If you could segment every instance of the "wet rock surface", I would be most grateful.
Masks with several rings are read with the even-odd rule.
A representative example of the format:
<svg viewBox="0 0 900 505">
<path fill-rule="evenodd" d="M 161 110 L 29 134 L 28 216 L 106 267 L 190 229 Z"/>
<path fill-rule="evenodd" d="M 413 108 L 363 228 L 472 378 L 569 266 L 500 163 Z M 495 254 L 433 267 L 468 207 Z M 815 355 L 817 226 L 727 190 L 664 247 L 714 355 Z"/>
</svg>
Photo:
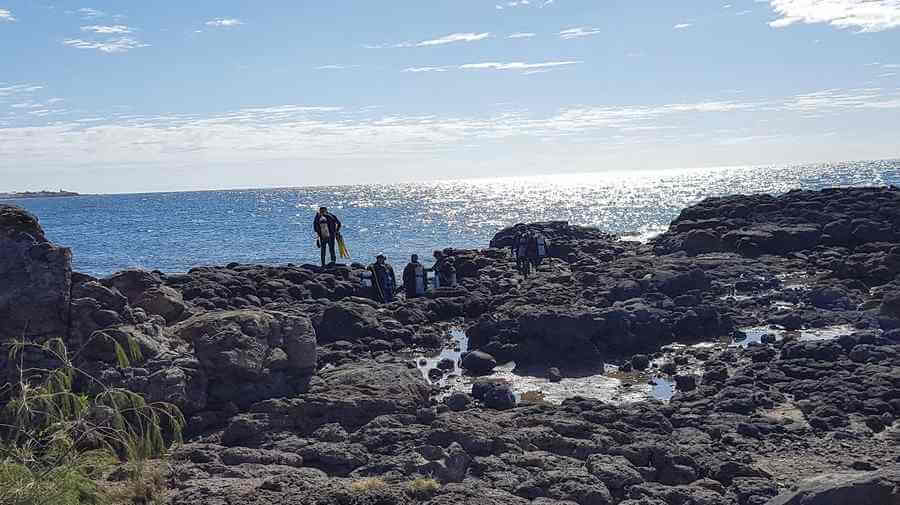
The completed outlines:
<svg viewBox="0 0 900 505">
<path fill-rule="evenodd" d="M 444 250 L 455 262 L 459 286 L 417 299 L 378 304 L 360 283 L 362 264 L 333 267 L 238 265 L 196 268 L 182 275 L 130 270 L 100 280 L 70 271 L 68 251 L 47 243 L 34 216 L 0 206 L 0 339 L 17 338 L 22 314 L 41 315 L 47 323 L 30 337 L 64 336 L 72 346 L 85 346 L 81 364 L 106 384 L 127 387 L 150 399 L 175 402 L 188 417 L 188 443 L 176 449 L 169 504 L 223 503 L 545 504 L 616 505 L 896 503 L 900 427 L 900 189 L 862 188 L 710 199 L 684 210 L 667 232 L 648 244 L 626 241 L 594 229 L 554 221 L 501 229 L 487 250 Z M 550 255 L 527 280 L 518 275 L 508 249 L 514 236 L 526 226 L 539 230 L 551 241 Z M 141 355 L 126 367 L 116 362 L 115 344 L 138 343 Z M 437 484 L 424 490 L 413 484 L 426 477 Z M 16 370 L 0 352 L 3 373 Z M 40 365 L 47 357 L 27 356 L 28 364 Z"/>
</svg>

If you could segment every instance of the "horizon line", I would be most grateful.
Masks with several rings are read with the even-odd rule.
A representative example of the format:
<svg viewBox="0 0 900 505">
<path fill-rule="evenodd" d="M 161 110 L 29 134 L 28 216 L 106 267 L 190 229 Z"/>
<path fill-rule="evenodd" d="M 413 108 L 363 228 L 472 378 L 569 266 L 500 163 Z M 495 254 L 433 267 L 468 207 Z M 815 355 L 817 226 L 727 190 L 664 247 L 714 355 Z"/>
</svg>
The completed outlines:
<svg viewBox="0 0 900 505">
<path fill-rule="evenodd" d="M 64 189 L 60 191 L 79 193 L 73 197 L 92 196 L 113 196 L 155 194 L 256 191 L 263 190 L 293 190 L 369 186 L 416 184 L 436 184 L 440 183 L 518 179 L 553 177 L 595 176 L 607 174 L 637 173 L 646 174 L 663 172 L 701 170 L 751 169 L 780 166 L 791 167 L 795 166 L 865 162 L 900 162 L 900 156 L 888 158 L 816 161 L 792 162 L 772 162 L 742 165 L 721 165 L 686 167 L 613 169 L 611 170 L 555 173 L 535 173 L 524 175 L 514 175 L 429 179 L 400 180 L 388 183 L 344 184 L 325 184 L 294 186 L 261 186 L 227 187 L 197 189 L 147 190 L 95 193 L 85 193 Z M 10 195 L 16 193 L 56 192 L 51 190 L 32 190 L 0 191 L 1 195 Z M 14 200 L 17 198 L 9 197 L 0 200 Z M 66 198 L 49 196 L 45 198 Z"/>
</svg>

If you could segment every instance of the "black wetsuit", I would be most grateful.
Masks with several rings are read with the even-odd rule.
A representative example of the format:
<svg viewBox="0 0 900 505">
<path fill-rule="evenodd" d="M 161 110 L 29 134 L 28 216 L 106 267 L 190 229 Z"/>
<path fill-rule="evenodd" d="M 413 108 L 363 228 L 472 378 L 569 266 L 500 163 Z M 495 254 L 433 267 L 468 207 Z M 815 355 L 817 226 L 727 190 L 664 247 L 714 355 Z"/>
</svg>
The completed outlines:
<svg viewBox="0 0 900 505">
<path fill-rule="evenodd" d="M 335 244 L 336 236 L 342 225 L 339 219 L 331 213 L 325 213 L 323 216 L 317 213 L 314 218 L 313 224 L 315 232 L 319 238 L 319 244 L 321 252 L 321 260 L 322 266 L 326 266 L 326 248 L 330 248 L 330 255 L 331 263 L 336 263 Z M 326 221 L 328 229 L 328 236 L 324 238 L 321 232 L 319 224 L 322 217 L 324 217 Z"/>
<path fill-rule="evenodd" d="M 403 281 L 407 298 L 415 298 L 424 295 L 427 288 L 427 276 L 423 265 L 417 262 L 413 263 L 411 262 L 405 267 L 403 274 Z M 420 284 L 417 277 L 421 277 L 421 292 L 419 289 Z"/>
<path fill-rule="evenodd" d="M 394 292 L 396 284 L 396 277 L 393 269 L 391 265 L 386 263 L 376 263 L 369 267 L 373 274 L 373 278 L 376 289 L 375 290 L 380 302 L 389 303 L 394 300 Z"/>
</svg>

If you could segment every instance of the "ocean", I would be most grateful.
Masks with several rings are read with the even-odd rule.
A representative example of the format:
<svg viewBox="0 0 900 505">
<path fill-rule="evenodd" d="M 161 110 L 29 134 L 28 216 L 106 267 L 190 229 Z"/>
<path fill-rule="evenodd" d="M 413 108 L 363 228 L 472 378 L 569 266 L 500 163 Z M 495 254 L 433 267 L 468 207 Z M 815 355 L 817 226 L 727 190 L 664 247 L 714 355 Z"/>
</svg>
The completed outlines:
<svg viewBox="0 0 900 505">
<path fill-rule="evenodd" d="M 354 261 L 368 264 L 381 252 L 400 269 L 414 252 L 427 260 L 435 248 L 484 248 L 499 229 L 515 223 L 565 219 L 573 224 L 589 225 L 643 241 L 665 230 L 681 209 L 704 198 L 739 193 L 781 193 L 795 188 L 816 189 L 835 186 L 900 185 L 900 160 L 818 164 L 653 171 L 614 172 L 377 185 L 133 194 L 6 200 L 36 213 L 50 240 L 72 248 L 75 270 L 100 277 L 130 267 L 181 273 L 195 266 L 222 265 L 232 262 L 261 264 L 320 263 L 311 221 L 316 209 L 324 204 L 344 222 L 343 234 Z"/>
</svg>

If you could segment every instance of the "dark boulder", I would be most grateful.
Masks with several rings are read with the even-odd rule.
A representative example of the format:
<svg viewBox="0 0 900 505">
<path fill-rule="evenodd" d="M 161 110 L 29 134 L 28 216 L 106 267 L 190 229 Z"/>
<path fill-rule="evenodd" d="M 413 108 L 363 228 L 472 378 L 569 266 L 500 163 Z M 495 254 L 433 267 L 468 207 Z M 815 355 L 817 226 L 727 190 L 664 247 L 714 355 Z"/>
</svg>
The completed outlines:
<svg viewBox="0 0 900 505">
<path fill-rule="evenodd" d="M 112 275 L 101 280 L 101 283 L 108 288 L 114 288 L 128 299 L 129 303 L 134 304 L 143 296 L 144 292 L 152 288 L 156 288 L 162 284 L 161 279 L 154 274 L 143 270 L 132 269 L 119 272 Z"/>
<path fill-rule="evenodd" d="M 354 341 L 365 337 L 369 337 L 376 333 L 379 326 L 377 310 L 368 305 L 346 301 L 330 305 L 323 313 L 320 321 L 316 327 L 317 333 L 320 343 L 325 344 L 340 340 Z"/>
<path fill-rule="evenodd" d="M 851 504 L 896 505 L 900 504 L 900 469 L 895 467 L 876 472 L 850 472 L 826 474 L 801 482 L 797 490 L 779 495 L 766 503 L 766 505 L 847 505 Z"/>
<path fill-rule="evenodd" d="M 481 401 L 489 408 L 500 410 L 506 410 L 516 407 L 517 401 L 513 392 L 508 384 L 484 381 L 482 382 L 476 382 L 472 387 L 472 396 Z"/>
<path fill-rule="evenodd" d="M 36 216 L 18 207 L 0 204 L 0 341 L 10 338 L 47 338 L 67 336 L 69 323 L 69 306 L 71 287 L 71 250 L 48 243 Z"/>
<path fill-rule="evenodd" d="M 173 328 L 174 335 L 193 345 L 195 354 L 210 380 L 210 398 L 216 401 L 231 402 L 244 407 L 264 399 L 290 395 L 305 390 L 305 383 L 315 371 L 317 362 L 316 335 L 308 318 L 276 312 L 252 310 L 208 313 L 188 319 Z"/>
<path fill-rule="evenodd" d="M 470 351 L 472 352 L 465 353 L 462 358 L 462 367 L 471 373 L 478 375 L 490 374 L 497 365 L 497 362 L 491 354 L 479 351 Z"/>
</svg>

